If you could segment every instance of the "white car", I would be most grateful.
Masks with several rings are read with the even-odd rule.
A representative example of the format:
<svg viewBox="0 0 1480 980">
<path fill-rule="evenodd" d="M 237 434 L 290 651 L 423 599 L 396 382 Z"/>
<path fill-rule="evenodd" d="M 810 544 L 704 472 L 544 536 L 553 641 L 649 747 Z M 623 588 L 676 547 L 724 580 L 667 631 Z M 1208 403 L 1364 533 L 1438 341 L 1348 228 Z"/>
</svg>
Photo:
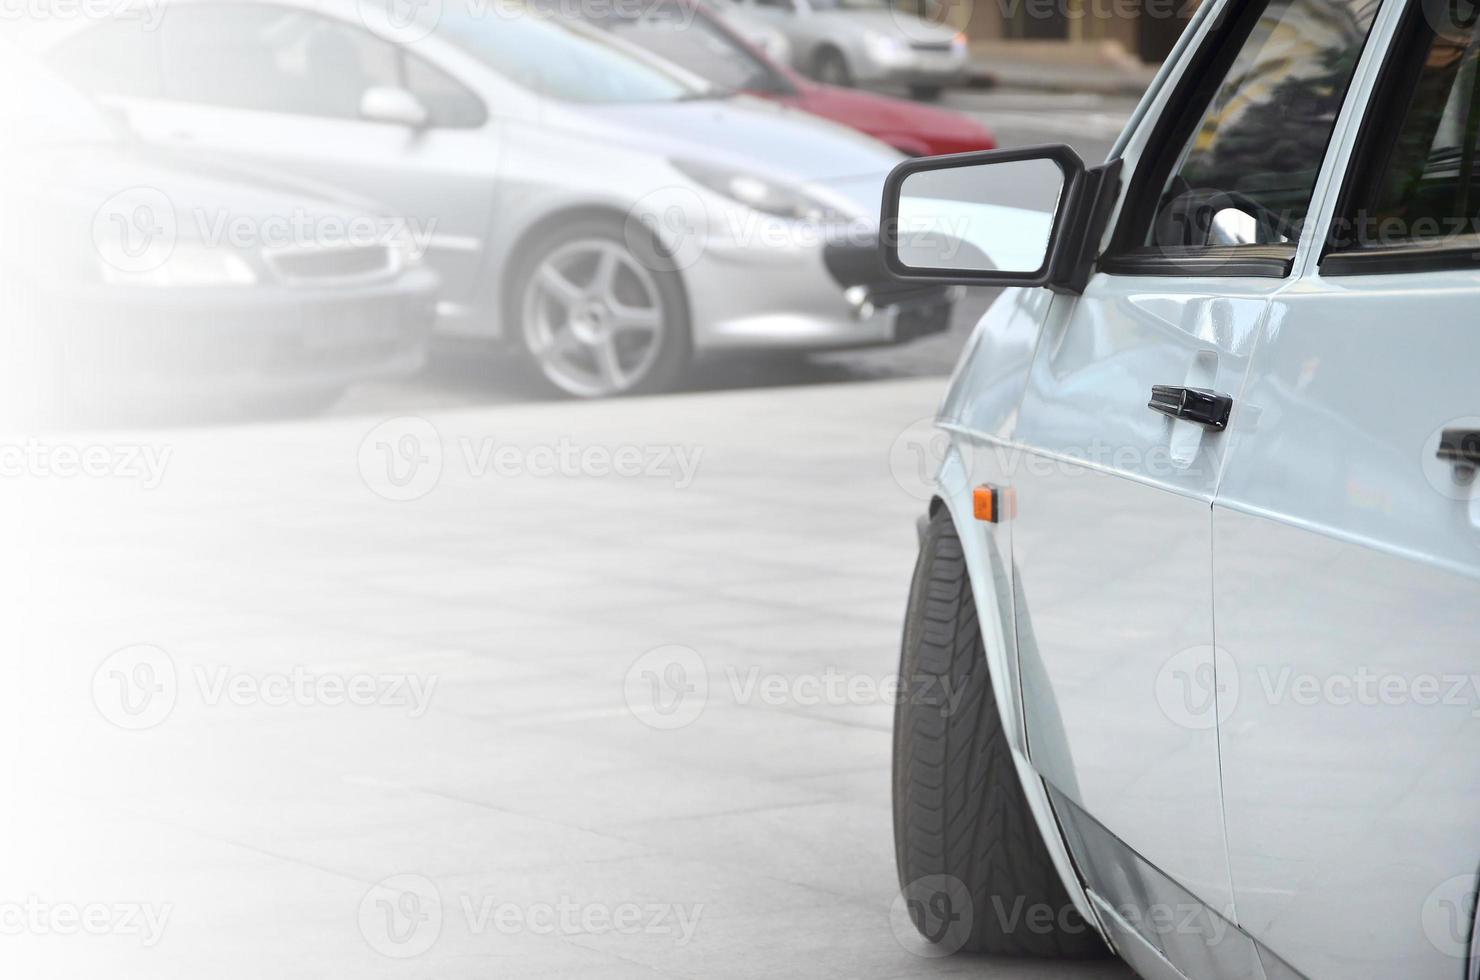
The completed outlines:
<svg viewBox="0 0 1480 980">
<path fill-rule="evenodd" d="M 974 331 L 937 417 L 948 443 L 923 531 L 904 637 L 894 755 L 897 856 L 906 905 L 924 939 L 941 947 L 1011 955 L 1094 956 L 1111 947 L 1144 978 L 1475 978 L 1480 966 L 1475 934 L 1480 858 L 1480 396 L 1479 22 L 1472 11 L 1401 0 L 1215 0 L 1202 6 L 1104 164 L 1087 170 L 1067 147 L 1047 147 L 911 161 L 896 169 L 885 194 L 886 264 L 906 281 L 1010 285 Z"/>
<path fill-rule="evenodd" d="M 149 142 L 259 163 L 338 185 L 388 204 L 417 224 L 444 285 L 438 327 L 442 336 L 510 346 L 550 388 L 581 398 L 657 390 L 679 382 L 692 355 L 761 348 L 801 351 L 898 343 L 949 327 L 952 294 L 942 287 L 903 288 L 883 275 L 877 261 L 877 210 L 883 179 L 902 155 L 881 143 L 804 113 L 745 96 L 725 98 L 697 79 L 594 26 L 544 15 L 514 3 L 424 6 L 424 20 L 401 20 L 372 2 L 179 0 L 153 25 L 144 11 L 101 22 L 86 17 L 45 23 L 22 33 L 55 67 L 116 109 Z"/>
<path fill-rule="evenodd" d="M 780 30 L 789 40 L 793 66 L 827 85 L 848 86 L 904 85 L 918 98 L 933 99 L 945 88 L 963 82 L 970 57 L 965 34 L 950 24 L 920 17 L 890 0 L 718 0 L 735 11 Z"/>
</svg>

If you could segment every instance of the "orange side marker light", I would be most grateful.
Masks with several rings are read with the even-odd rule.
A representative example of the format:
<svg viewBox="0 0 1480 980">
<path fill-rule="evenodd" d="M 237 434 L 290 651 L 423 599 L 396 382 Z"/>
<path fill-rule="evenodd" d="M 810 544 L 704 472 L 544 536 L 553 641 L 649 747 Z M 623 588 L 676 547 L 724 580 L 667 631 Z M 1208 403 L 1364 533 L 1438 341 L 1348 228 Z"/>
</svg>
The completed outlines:
<svg viewBox="0 0 1480 980">
<path fill-rule="evenodd" d="M 1000 523 L 1015 516 L 1016 508 L 1015 492 L 1011 489 L 1004 490 L 987 485 L 981 485 L 974 489 L 973 498 L 973 507 L 974 517 L 981 521 L 991 523 Z"/>
</svg>

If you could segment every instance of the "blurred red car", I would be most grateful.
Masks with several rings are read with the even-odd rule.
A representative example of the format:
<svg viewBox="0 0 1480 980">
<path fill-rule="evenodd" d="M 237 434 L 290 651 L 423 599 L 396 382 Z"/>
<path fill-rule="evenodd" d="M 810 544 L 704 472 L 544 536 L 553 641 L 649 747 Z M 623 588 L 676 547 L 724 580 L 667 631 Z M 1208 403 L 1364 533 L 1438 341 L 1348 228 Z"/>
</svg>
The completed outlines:
<svg viewBox="0 0 1480 980">
<path fill-rule="evenodd" d="M 915 157 L 997 148 L 996 138 L 988 128 L 966 115 L 897 98 L 817 83 L 772 60 L 707 8 L 686 0 L 673 0 L 669 3 L 647 6 L 637 15 L 624 17 L 614 12 L 600 19 L 603 26 L 630 42 L 701 77 L 725 91 L 743 92 L 781 103 L 856 129 Z"/>
</svg>

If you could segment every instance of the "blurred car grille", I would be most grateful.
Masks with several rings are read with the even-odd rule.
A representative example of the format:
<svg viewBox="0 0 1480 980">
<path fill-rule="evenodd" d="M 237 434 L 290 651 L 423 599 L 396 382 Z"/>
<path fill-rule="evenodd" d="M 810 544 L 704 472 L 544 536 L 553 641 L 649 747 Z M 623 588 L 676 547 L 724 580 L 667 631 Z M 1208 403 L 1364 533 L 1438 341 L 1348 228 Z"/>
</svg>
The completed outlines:
<svg viewBox="0 0 1480 980">
<path fill-rule="evenodd" d="M 952 50 L 952 43 L 948 41 L 946 42 L 912 42 L 910 46 L 913 50 L 923 52 L 948 52 Z"/>
<path fill-rule="evenodd" d="M 392 275 L 396 270 L 395 253 L 385 243 L 362 246 L 346 246 L 269 250 L 263 257 L 282 280 L 295 283 L 318 283 L 365 280 Z"/>
<path fill-rule="evenodd" d="M 824 250 L 824 262 L 835 281 L 845 289 L 855 286 L 866 286 L 869 300 L 875 307 L 882 308 L 897 306 L 928 305 L 946 300 L 948 296 L 948 288 L 942 285 L 904 281 L 891 276 L 884 268 L 877 245 L 863 246 L 848 244 L 831 244 Z"/>
</svg>

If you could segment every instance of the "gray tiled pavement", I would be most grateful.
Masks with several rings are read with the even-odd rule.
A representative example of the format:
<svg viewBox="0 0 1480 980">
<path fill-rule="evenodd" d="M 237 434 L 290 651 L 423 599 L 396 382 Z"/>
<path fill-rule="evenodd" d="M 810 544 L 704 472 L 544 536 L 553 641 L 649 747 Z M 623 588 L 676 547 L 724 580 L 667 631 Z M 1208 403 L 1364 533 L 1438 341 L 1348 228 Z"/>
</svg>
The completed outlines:
<svg viewBox="0 0 1480 980">
<path fill-rule="evenodd" d="M 1 901 L 112 908 L 104 936 L 60 936 L 56 917 L 5 938 L 6 975 L 144 977 L 634 977 L 1125 977 L 1123 967 L 923 958 L 895 938 L 888 776 L 891 709 L 878 687 L 892 676 L 920 501 L 895 439 L 933 409 L 943 384 L 937 379 L 694 395 L 596 404 L 507 405 L 390 422 L 361 418 L 106 437 L 107 445 L 170 453 L 158 486 L 148 490 L 120 459 L 106 476 L 61 478 L 40 463 L 3 485 L 12 682 L 0 696 L 16 803 L 0 819 Z M 601 476 L 586 472 L 537 476 L 562 447 L 675 447 L 702 454 L 688 486 L 671 475 Z M 155 937 L 127 929 L 116 907 L 133 903 L 168 919 Z M 279 698 L 274 679 L 316 677 L 319 687 Z M 375 704 L 337 703 L 358 682 Z M 104 441 L 75 435 L 48 442 L 83 449 Z M 391 684 L 423 684 L 424 704 Z"/>
</svg>

